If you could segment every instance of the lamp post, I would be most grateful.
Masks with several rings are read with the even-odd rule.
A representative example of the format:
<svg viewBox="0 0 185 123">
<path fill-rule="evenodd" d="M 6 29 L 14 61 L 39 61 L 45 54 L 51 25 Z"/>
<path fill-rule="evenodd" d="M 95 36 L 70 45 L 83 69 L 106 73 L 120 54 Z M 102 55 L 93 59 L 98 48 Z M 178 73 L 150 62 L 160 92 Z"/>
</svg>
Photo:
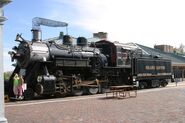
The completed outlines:
<svg viewBox="0 0 185 123">
<path fill-rule="evenodd" d="M 4 81 L 3 66 L 3 22 L 7 20 L 6 19 L 4 16 L 3 7 L 4 6 L 11 2 L 11 0 L 0 0 L 0 123 L 7 123 L 7 119 L 5 118 L 4 111 Z"/>
</svg>

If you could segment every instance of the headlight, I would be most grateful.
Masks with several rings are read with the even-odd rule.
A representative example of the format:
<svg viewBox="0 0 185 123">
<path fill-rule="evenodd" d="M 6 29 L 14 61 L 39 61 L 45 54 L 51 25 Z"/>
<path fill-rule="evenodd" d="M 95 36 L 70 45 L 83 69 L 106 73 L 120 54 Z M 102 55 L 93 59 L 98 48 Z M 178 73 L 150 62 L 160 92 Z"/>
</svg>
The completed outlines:
<svg viewBox="0 0 185 123">
<path fill-rule="evenodd" d="M 38 76 L 37 78 L 37 82 L 42 82 L 42 76 Z"/>
</svg>

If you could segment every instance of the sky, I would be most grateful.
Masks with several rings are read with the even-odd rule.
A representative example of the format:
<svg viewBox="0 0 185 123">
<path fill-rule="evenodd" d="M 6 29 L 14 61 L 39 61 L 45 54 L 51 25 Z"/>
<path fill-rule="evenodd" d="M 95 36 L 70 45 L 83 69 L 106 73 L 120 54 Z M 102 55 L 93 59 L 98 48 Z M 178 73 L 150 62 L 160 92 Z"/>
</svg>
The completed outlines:
<svg viewBox="0 0 185 123">
<path fill-rule="evenodd" d="M 97 32 L 108 32 L 108 39 L 112 41 L 118 41 L 123 43 L 132 42 L 141 44 L 149 47 L 153 47 L 155 45 L 166 44 L 171 45 L 175 47 L 179 47 L 181 43 L 184 43 L 185 39 L 185 0 L 13 0 L 13 2 L 4 7 L 4 15 L 9 19 L 5 22 L 4 29 L 4 71 L 11 71 L 15 68 L 11 66 L 12 63 L 8 54 L 8 51 L 11 51 L 13 46 L 18 45 L 18 43 L 14 41 L 17 33 L 21 33 L 24 38 L 31 41 L 32 18 L 39 17 L 66 22 L 69 24 L 68 33 L 74 37 L 83 36 L 88 38 L 92 37 L 92 33 Z M 46 27 L 42 26 L 42 38 L 45 39 L 58 36 L 60 31 L 66 32 L 64 28 L 58 28 Z"/>
</svg>

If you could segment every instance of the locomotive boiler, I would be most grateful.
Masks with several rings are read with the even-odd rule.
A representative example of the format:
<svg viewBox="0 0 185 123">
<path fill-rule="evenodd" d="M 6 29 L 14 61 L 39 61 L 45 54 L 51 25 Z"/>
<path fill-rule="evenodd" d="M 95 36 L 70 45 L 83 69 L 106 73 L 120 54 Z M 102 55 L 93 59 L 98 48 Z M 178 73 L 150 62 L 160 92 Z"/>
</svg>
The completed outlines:
<svg viewBox="0 0 185 123">
<path fill-rule="evenodd" d="M 41 32 L 40 25 L 45 25 L 55 27 L 59 26 L 63 27 L 67 26 L 67 23 L 55 21 L 50 20 L 41 18 L 33 18 L 33 27 L 32 31 L 33 35 L 32 41 L 25 40 L 21 35 L 17 35 L 16 39 L 19 43 L 18 47 L 13 47 L 13 51 L 9 52 L 13 61 L 16 60 L 16 66 L 14 71 L 9 81 L 12 89 L 12 81 L 14 73 L 23 73 L 24 79 L 27 84 L 27 89 L 24 93 L 25 99 L 32 99 L 35 94 L 40 95 L 53 95 L 60 96 L 73 95 L 92 94 L 101 93 L 112 85 L 122 85 L 127 84 L 132 85 L 139 81 L 140 88 L 167 86 L 167 79 L 171 79 L 171 61 L 169 60 L 151 56 L 143 56 L 141 49 L 127 45 L 116 42 L 112 42 L 105 40 L 101 40 L 93 43 L 92 41 L 89 45 L 87 39 L 84 37 L 73 38 L 69 35 L 64 35 L 60 36 L 60 40 L 62 40 L 62 43 L 58 43 L 54 40 L 44 41 L 41 38 Z M 9 93 L 12 97 L 13 93 L 11 88 Z"/>
</svg>

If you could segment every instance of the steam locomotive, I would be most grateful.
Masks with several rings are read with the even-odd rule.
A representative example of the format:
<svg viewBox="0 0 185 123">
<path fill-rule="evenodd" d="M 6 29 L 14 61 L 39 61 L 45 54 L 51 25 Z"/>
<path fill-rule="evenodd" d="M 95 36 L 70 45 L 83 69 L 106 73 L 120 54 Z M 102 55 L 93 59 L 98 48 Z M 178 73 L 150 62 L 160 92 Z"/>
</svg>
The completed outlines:
<svg viewBox="0 0 185 123">
<path fill-rule="evenodd" d="M 93 94 L 102 93 L 108 88 L 112 85 L 133 85 L 139 82 L 139 88 L 144 88 L 165 86 L 169 83 L 167 80 L 171 78 L 171 61 L 166 59 L 161 58 L 156 56 L 149 56 L 143 55 L 141 49 L 131 46 L 117 42 L 113 42 L 105 40 L 101 40 L 93 43 L 88 44 L 87 38 L 83 37 L 78 37 L 76 40 L 76 45 L 73 44 L 71 35 L 61 35 L 62 44 L 57 42 L 53 40 L 46 41 L 42 41 L 40 37 L 40 31 L 35 29 L 36 30 L 32 29 L 33 37 L 32 41 L 25 40 L 21 35 L 17 35 L 16 39 L 19 43 L 18 48 L 17 46 L 13 47 L 13 51 L 9 52 L 13 61 L 16 60 L 16 66 L 14 71 L 9 80 L 12 88 L 13 84 L 13 77 L 14 73 L 22 73 L 26 84 L 27 84 L 27 88 L 24 93 L 25 99 L 32 99 L 35 94 L 40 95 L 55 95 L 59 96 L 76 95 L 81 95 L 85 93 L 89 94 Z M 12 97 L 13 93 L 11 88 L 9 93 Z"/>
</svg>

